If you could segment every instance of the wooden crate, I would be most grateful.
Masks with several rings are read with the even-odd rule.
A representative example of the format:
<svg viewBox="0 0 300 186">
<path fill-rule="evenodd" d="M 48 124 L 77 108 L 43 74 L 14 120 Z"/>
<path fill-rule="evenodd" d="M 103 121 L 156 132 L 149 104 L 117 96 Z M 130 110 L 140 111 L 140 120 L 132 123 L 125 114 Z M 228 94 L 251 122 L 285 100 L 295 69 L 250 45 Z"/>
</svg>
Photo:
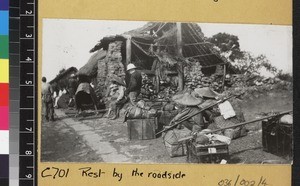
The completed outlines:
<svg viewBox="0 0 300 186">
<path fill-rule="evenodd" d="M 127 124 L 128 136 L 129 140 L 144 140 L 153 139 L 155 138 L 155 134 L 158 127 L 157 122 L 157 117 L 153 117 L 155 118 L 141 119 L 131 119 L 127 120 Z"/>
<path fill-rule="evenodd" d="M 262 140 L 263 150 L 265 151 L 284 158 L 289 160 L 292 159 L 293 153 L 292 151 L 293 147 L 293 133 L 292 125 L 290 124 L 283 124 L 278 122 L 278 120 L 265 120 L 263 121 L 262 122 Z"/>
<path fill-rule="evenodd" d="M 209 145 L 201 145 L 196 143 L 191 140 L 186 142 L 187 150 L 187 162 L 192 163 L 220 163 L 222 159 L 228 159 L 229 157 L 229 152 L 228 145 L 225 143 L 221 143 Z"/>
</svg>

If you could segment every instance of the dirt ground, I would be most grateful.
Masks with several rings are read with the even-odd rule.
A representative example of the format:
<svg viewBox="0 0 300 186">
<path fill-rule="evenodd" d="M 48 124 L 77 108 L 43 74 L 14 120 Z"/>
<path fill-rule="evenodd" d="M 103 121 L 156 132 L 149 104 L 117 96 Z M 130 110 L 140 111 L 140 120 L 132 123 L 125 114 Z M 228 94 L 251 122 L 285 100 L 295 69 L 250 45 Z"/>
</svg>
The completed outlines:
<svg viewBox="0 0 300 186">
<path fill-rule="evenodd" d="M 63 110 L 56 110 L 57 118 L 55 122 L 42 122 L 41 160 L 48 162 L 117 162 L 144 163 L 186 163 L 186 156 L 180 157 L 170 158 L 166 151 L 161 137 L 151 140 L 137 140 L 129 141 L 127 135 L 127 125 L 120 119 L 113 121 L 103 118 L 91 120 L 78 121 L 76 118 L 67 118 Z M 249 131 L 247 136 L 233 140 L 229 146 L 230 158 L 227 163 L 261 163 L 267 160 L 276 160 L 277 163 L 290 163 L 290 161 L 266 152 L 262 151 L 262 132 L 260 122 L 246 126 Z M 281 111 L 292 109 L 293 101 L 292 92 L 288 91 L 273 91 L 275 90 L 260 94 L 255 94 L 243 100 L 243 110 L 246 121 L 261 117 L 261 113 Z"/>
</svg>

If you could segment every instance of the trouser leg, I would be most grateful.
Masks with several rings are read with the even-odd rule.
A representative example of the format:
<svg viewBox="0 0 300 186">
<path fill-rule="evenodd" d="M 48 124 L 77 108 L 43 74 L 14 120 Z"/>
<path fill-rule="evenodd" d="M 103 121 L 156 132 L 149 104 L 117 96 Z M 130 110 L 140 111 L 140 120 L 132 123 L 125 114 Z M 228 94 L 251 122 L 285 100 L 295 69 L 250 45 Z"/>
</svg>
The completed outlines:
<svg viewBox="0 0 300 186">
<path fill-rule="evenodd" d="M 49 108 L 49 118 L 52 120 L 54 120 L 54 111 L 53 102 L 49 102 L 51 103 L 48 103 L 48 108 L 49 106 L 48 110 Z"/>
<path fill-rule="evenodd" d="M 49 116 L 48 113 L 49 115 L 48 103 L 46 102 L 44 102 L 44 116 L 47 121 L 49 120 Z"/>
</svg>

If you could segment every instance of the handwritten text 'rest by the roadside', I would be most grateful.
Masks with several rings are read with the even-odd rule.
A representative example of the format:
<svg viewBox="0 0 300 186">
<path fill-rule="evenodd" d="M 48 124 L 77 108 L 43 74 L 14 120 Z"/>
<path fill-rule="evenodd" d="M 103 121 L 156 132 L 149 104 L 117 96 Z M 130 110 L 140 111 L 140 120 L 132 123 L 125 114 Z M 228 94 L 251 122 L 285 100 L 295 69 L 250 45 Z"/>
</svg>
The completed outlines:
<svg viewBox="0 0 300 186">
<path fill-rule="evenodd" d="M 115 168 L 111 169 L 113 170 L 106 171 L 100 168 L 90 167 L 84 167 L 76 169 L 65 168 L 51 167 L 47 167 L 41 171 L 41 178 L 56 179 L 65 179 L 69 177 L 70 176 L 79 176 L 84 178 L 97 179 L 105 177 L 110 177 L 114 178 L 118 181 L 121 181 L 125 176 L 123 175 L 127 175 L 129 177 L 147 178 L 156 179 L 182 179 L 186 177 L 186 174 L 181 171 L 171 172 L 173 171 L 161 171 L 157 170 L 144 172 L 145 171 L 141 171 L 137 168 L 133 169 L 128 173 L 125 173 L 120 171 Z"/>
</svg>

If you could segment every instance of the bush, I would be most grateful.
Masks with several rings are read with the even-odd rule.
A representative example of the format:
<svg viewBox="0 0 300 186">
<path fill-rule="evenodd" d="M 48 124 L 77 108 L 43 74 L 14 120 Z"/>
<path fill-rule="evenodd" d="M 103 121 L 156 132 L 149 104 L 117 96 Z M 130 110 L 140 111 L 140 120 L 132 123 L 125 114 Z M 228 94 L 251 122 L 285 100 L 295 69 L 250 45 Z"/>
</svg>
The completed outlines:
<svg viewBox="0 0 300 186">
<path fill-rule="evenodd" d="M 281 80 L 291 82 L 293 81 L 293 79 L 292 75 L 288 73 L 284 73 L 280 72 L 280 73 L 277 74 L 279 75 L 275 76 Z"/>
</svg>

